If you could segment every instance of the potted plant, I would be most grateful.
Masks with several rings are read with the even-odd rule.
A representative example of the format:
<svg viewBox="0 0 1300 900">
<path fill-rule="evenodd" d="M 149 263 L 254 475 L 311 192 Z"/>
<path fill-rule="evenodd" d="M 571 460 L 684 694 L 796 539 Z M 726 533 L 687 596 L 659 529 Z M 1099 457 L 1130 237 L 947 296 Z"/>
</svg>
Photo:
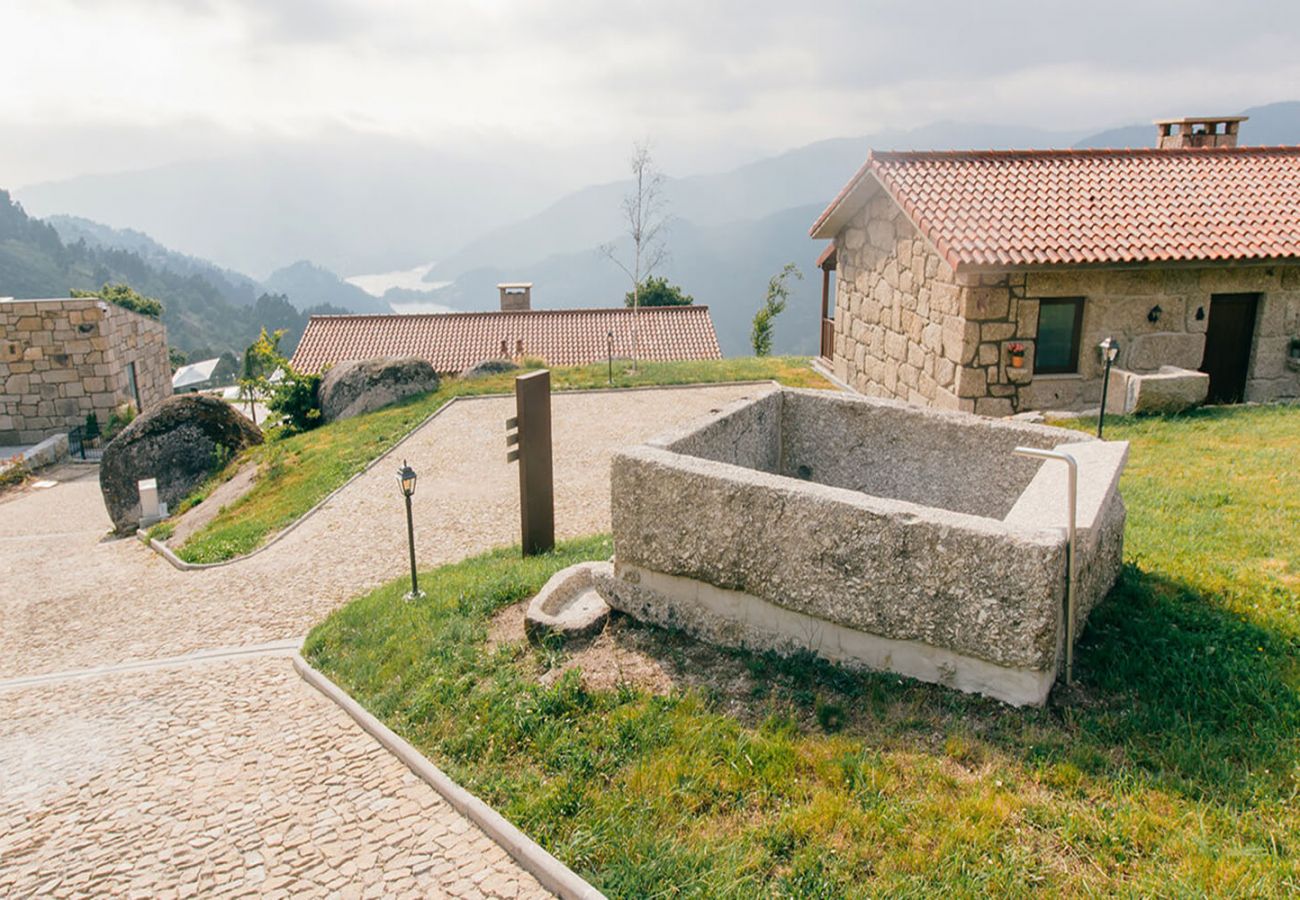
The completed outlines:
<svg viewBox="0 0 1300 900">
<path fill-rule="evenodd" d="M 1024 343 L 1014 342 L 1008 345 L 1008 351 L 1010 363 L 1013 368 L 1022 368 L 1024 364 L 1025 354 L 1025 347 Z"/>
</svg>

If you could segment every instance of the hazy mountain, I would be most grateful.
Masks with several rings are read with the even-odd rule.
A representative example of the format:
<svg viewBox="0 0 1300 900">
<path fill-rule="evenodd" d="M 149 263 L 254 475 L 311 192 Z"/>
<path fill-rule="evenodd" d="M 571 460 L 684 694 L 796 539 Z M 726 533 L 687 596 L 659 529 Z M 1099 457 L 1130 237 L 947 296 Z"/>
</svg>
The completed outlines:
<svg viewBox="0 0 1300 900">
<path fill-rule="evenodd" d="M 91 247 L 121 250 L 135 254 L 151 266 L 183 276 L 199 276 L 211 283 L 229 303 L 245 306 L 252 304 L 263 291 L 256 281 L 241 273 L 219 267 L 209 261 L 171 250 L 144 233 L 131 229 L 117 229 L 80 217 L 64 215 L 48 216 L 44 221 L 53 226 L 65 244 L 74 244 L 81 240 Z"/>
<path fill-rule="evenodd" d="M 1300 142 L 1300 101 L 1288 101 L 1252 107 L 1239 113 L 1219 113 L 1231 115 L 1246 115 L 1250 119 L 1242 124 L 1239 139 L 1240 144 L 1261 146 L 1292 145 Z M 1080 148 L 1129 147 L 1154 147 L 1156 143 L 1156 128 L 1152 122 L 1107 130 L 1088 136 L 1073 145 Z"/>
<path fill-rule="evenodd" d="M 309 261 L 301 260 L 291 265 L 275 271 L 262 282 L 265 291 L 284 295 L 300 309 L 310 305 L 327 304 L 357 313 L 388 313 L 393 311 L 388 303 L 341 279 L 334 273 Z"/>
<path fill-rule="evenodd" d="M 722 173 L 667 179 L 663 192 L 670 215 L 700 227 L 760 218 L 796 206 L 819 203 L 824 205 L 862 164 L 870 148 L 891 149 L 978 147 L 1067 146 L 1080 135 L 1072 132 L 1050 132 L 1023 127 L 952 123 L 938 123 L 917 129 L 822 141 Z M 430 281 L 451 280 L 472 269 L 487 266 L 507 268 L 526 265 L 557 253 L 574 253 L 609 241 L 624 230 L 622 203 L 631 186 L 630 180 L 588 187 L 570 194 L 535 215 L 490 232 L 441 259 L 425 277 Z"/>
<path fill-rule="evenodd" d="M 820 272 L 812 267 L 816 247 L 807 237 L 806 230 L 821 208 L 819 203 L 785 210 L 761 219 L 702 228 L 679 218 L 671 226 L 669 240 L 673 253 L 660 272 L 694 296 L 695 303 L 708 306 L 725 355 L 749 354 L 749 324 L 764 298 L 768 279 L 789 262 L 797 262 L 806 280 L 791 282 L 792 294 L 786 312 L 777 319 L 775 330 L 776 352 L 810 354 L 818 350 L 820 307 Z M 630 283 L 625 274 L 593 249 L 554 255 L 528 267 L 527 276 L 534 281 L 533 308 L 607 307 L 623 305 Z M 513 277 L 513 270 L 487 267 L 467 272 L 452 285 L 427 295 L 431 301 L 463 310 L 497 309 L 499 300 L 495 284 Z"/>
<path fill-rule="evenodd" d="M 214 268 L 200 260 L 183 260 L 141 234 L 129 238 L 149 258 L 111 243 L 115 235 L 100 231 L 92 222 L 68 229 L 79 236 L 74 242 L 65 242 L 54 226 L 28 216 L 20 205 L 12 202 L 7 192 L 0 190 L 0 295 L 21 298 L 63 297 L 73 289 L 96 290 L 106 283 L 125 282 L 144 295 L 162 300 L 170 345 L 199 359 L 217 356 L 225 351 L 242 352 L 256 337 L 262 327 L 287 330 L 281 347 L 291 353 L 311 313 L 344 312 L 340 308 L 323 305 L 300 311 L 282 296 L 263 293 L 251 302 L 231 303 L 226 294 L 247 286 L 257 287 L 249 279 L 230 273 L 241 284 L 237 288 Z"/>
<path fill-rule="evenodd" d="M 538 150 L 501 148 L 494 158 L 450 155 L 393 139 L 348 134 L 310 142 L 273 144 L 220 159 L 197 160 L 137 171 L 92 175 L 23 187 L 15 193 L 34 215 L 69 214 L 148 233 L 167 246 L 261 278 L 294 260 L 311 259 L 343 274 L 400 269 L 462 245 L 470 237 L 548 203 L 572 182 L 560 184 Z"/>
</svg>

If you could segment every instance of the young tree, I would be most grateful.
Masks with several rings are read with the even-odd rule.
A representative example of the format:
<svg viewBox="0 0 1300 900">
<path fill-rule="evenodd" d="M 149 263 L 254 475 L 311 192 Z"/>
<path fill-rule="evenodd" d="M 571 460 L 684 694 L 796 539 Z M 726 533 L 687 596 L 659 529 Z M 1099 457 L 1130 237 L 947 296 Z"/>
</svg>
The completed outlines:
<svg viewBox="0 0 1300 900">
<path fill-rule="evenodd" d="M 639 290 L 629 291 L 625 296 L 625 306 L 630 307 L 637 305 L 647 307 L 662 307 L 691 305 L 694 301 L 692 296 L 684 293 L 679 286 L 669 283 L 665 277 L 651 277 L 646 278 Z"/>
<path fill-rule="evenodd" d="M 623 208 L 627 226 L 627 232 L 632 244 L 632 256 L 630 261 L 620 258 L 613 243 L 601 247 L 601 253 L 623 270 L 632 282 L 632 371 L 636 371 L 639 349 L 638 321 L 642 284 L 664 260 L 667 254 L 662 242 L 662 230 L 665 224 L 663 191 L 664 175 L 655 168 L 647 143 L 636 143 L 630 165 L 635 184 L 633 189 L 624 199 Z"/>
<path fill-rule="evenodd" d="M 789 294 L 787 279 L 791 276 L 801 280 L 803 276 L 794 263 L 787 263 L 781 272 L 770 279 L 764 303 L 753 318 L 751 333 L 751 343 L 755 356 L 766 356 L 771 354 L 773 325 L 775 317 L 784 311 Z"/>
<path fill-rule="evenodd" d="M 246 349 L 244 356 L 242 377 L 238 380 L 241 391 L 248 402 L 250 415 L 256 425 L 255 401 L 261 397 L 269 396 L 271 389 L 270 379 L 277 369 L 281 368 L 285 365 L 285 361 L 279 350 L 279 343 L 284 333 L 281 329 L 270 333 L 263 327 L 257 340 Z"/>
</svg>

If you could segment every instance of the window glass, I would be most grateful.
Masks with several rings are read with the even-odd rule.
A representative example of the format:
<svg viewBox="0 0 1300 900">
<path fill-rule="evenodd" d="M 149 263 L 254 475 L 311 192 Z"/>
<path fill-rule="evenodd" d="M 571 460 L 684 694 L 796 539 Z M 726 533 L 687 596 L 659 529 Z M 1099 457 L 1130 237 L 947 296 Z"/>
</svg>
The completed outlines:
<svg viewBox="0 0 1300 900">
<path fill-rule="evenodd" d="M 1055 298 L 1040 300 L 1038 333 L 1035 351 L 1035 371 L 1039 373 L 1072 373 L 1077 371 L 1079 336 L 1082 314 L 1083 298 Z"/>
<path fill-rule="evenodd" d="M 142 411 L 137 381 L 136 367 L 134 361 L 127 365 L 126 371 L 128 386 L 128 390 L 134 402 L 137 412 Z"/>
</svg>

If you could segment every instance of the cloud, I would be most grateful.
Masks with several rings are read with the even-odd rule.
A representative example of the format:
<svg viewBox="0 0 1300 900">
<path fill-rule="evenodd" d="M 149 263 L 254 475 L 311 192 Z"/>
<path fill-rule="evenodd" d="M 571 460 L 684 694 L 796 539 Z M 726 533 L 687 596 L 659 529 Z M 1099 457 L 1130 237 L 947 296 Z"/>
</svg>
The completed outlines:
<svg viewBox="0 0 1300 900">
<path fill-rule="evenodd" d="M 709 167 L 821 139 L 943 119 L 1011 121 L 1047 127 L 1100 127 L 1170 113 L 1217 112 L 1294 96 L 1300 84 L 1291 49 L 1300 33 L 1300 5 L 1212 0 L 1129 2 L 875 2 L 609 2 L 602 0 L 427 2 L 420 0 L 102 0 L 46 0 L 39 4 L 10 4 L 5 13 L 6 51 L 0 58 L 0 120 L 25 139 L 0 141 L 0 170 L 50 178 L 102 166 L 93 146 L 45 155 L 39 134 L 110 134 L 114 158 L 131 155 L 129 133 L 137 134 L 141 160 L 194 153 L 183 129 L 210 136 L 207 152 L 221 152 L 228 142 L 308 136 L 341 128 L 416 140 L 441 148 L 471 148 L 499 141 L 524 142 L 583 158 L 604 173 L 623 162 L 609 153 L 641 135 L 654 135 L 667 164 L 681 171 Z"/>
</svg>

